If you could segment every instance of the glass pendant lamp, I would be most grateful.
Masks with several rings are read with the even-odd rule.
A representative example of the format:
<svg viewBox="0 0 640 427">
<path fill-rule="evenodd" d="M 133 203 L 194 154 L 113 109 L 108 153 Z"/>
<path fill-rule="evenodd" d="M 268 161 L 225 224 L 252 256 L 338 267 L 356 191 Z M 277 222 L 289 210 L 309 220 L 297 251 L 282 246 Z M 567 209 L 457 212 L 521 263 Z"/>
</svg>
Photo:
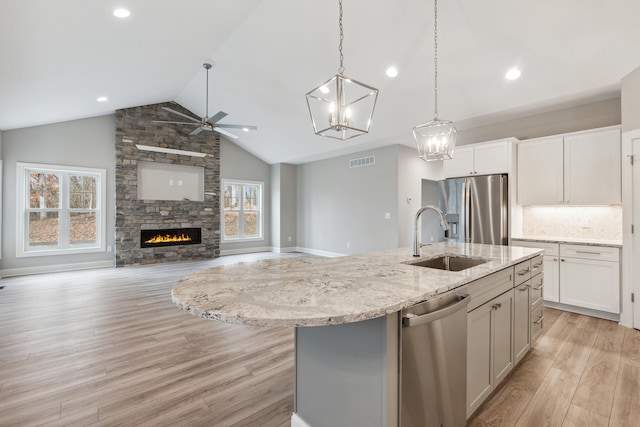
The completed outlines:
<svg viewBox="0 0 640 427">
<path fill-rule="evenodd" d="M 434 119 L 428 122 L 418 125 L 413 128 L 413 133 L 419 153 L 420 158 L 427 161 L 452 159 L 454 151 L 457 133 L 453 122 L 445 120 L 438 119 L 438 51 L 437 0 L 434 0 L 434 106 Z"/>
<path fill-rule="evenodd" d="M 336 139 L 344 140 L 368 133 L 370 127 L 378 93 L 378 89 L 352 79 L 344 75 L 344 59 L 342 50 L 344 37 L 342 19 L 343 15 L 342 0 L 339 0 L 339 28 L 340 32 L 339 47 L 340 66 L 336 75 L 306 94 L 306 98 L 315 134 Z"/>
</svg>

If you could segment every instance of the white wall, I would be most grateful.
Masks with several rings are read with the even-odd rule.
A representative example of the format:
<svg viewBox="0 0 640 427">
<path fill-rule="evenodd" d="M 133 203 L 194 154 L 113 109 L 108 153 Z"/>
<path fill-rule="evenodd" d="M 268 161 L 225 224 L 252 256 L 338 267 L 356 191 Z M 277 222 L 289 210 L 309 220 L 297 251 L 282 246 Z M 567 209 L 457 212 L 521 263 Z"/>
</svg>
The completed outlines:
<svg viewBox="0 0 640 427">
<path fill-rule="evenodd" d="M 113 249 L 115 230 L 115 211 L 114 202 L 115 180 L 115 116 L 110 115 L 6 131 L 2 132 L 2 154 L 4 166 L 3 178 L 4 192 L 3 190 L 2 270 L 5 275 L 34 273 L 42 271 L 68 270 L 69 266 L 96 266 L 113 265 L 114 261 Z M 16 162 L 23 162 L 107 169 L 107 192 L 105 212 L 107 221 L 105 239 L 110 251 L 84 254 L 16 258 L 16 212 L 13 207 L 17 206 L 16 181 Z"/>
<path fill-rule="evenodd" d="M 271 227 L 272 245 L 276 251 L 283 251 L 292 250 L 296 247 L 297 235 L 296 231 L 297 225 L 297 217 L 296 213 L 297 207 L 297 165 L 279 163 L 271 166 Z"/>
<path fill-rule="evenodd" d="M 271 170 L 269 165 L 232 142 L 221 137 L 221 148 L 220 175 L 221 179 L 234 179 L 239 180 L 264 182 L 263 195 L 264 200 L 263 239 L 261 240 L 245 242 L 223 242 L 221 237 L 221 255 L 248 252 L 255 250 L 270 250 L 272 245 L 271 238 Z"/>
<path fill-rule="evenodd" d="M 621 79 L 621 90 L 622 94 L 621 98 L 622 108 L 622 132 L 633 131 L 631 130 L 640 129 L 640 68 L 638 68 L 626 76 Z"/>
</svg>

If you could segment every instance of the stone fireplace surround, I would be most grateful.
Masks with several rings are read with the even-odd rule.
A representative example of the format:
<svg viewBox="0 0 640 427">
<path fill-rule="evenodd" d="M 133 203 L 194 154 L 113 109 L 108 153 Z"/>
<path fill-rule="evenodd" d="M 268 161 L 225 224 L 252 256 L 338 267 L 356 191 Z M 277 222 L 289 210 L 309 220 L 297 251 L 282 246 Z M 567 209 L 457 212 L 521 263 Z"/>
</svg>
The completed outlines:
<svg viewBox="0 0 640 427">
<path fill-rule="evenodd" d="M 153 120 L 177 121 L 175 117 L 160 107 L 166 106 L 187 114 L 197 116 L 174 102 L 116 110 L 116 200 L 115 255 L 117 267 L 138 264 L 148 264 L 214 258 L 220 255 L 220 139 L 216 133 L 205 132 L 192 136 L 187 135 L 194 127 L 168 124 L 155 124 Z M 204 201 L 178 200 L 138 200 L 137 195 L 137 161 L 142 161 L 204 167 Z M 140 237 L 142 229 L 173 229 L 178 228 L 201 228 L 202 244 L 141 248 Z M 205 158 L 137 150 L 136 144 L 148 145 L 209 154 Z"/>
</svg>

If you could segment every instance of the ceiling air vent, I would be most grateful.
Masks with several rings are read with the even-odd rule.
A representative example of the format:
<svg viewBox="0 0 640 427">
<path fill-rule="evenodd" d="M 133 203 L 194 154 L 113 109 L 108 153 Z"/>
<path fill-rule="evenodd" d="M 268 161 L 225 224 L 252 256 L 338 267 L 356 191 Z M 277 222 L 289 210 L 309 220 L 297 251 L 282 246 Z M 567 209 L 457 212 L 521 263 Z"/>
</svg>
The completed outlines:
<svg viewBox="0 0 640 427">
<path fill-rule="evenodd" d="M 365 157 L 353 159 L 352 158 L 349 162 L 349 167 L 352 168 L 364 166 L 370 166 L 375 164 L 375 156 L 367 156 L 369 157 Z"/>
</svg>

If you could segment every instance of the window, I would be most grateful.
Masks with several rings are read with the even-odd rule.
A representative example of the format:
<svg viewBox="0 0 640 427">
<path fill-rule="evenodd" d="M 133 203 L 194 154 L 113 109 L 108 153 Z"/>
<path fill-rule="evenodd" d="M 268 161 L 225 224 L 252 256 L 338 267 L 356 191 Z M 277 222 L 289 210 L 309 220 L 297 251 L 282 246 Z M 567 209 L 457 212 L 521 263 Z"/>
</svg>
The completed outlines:
<svg viewBox="0 0 640 427">
<path fill-rule="evenodd" d="M 18 206 L 19 210 L 18 221 L 17 257 L 102 251 L 104 250 L 103 237 L 105 226 L 102 211 L 104 204 L 105 171 L 100 169 L 74 168 L 59 166 L 18 163 Z"/>
<path fill-rule="evenodd" d="M 262 226 L 262 201 L 263 183 L 257 182 L 233 181 L 223 180 L 223 240 L 230 241 L 257 239 L 263 239 Z"/>
</svg>

